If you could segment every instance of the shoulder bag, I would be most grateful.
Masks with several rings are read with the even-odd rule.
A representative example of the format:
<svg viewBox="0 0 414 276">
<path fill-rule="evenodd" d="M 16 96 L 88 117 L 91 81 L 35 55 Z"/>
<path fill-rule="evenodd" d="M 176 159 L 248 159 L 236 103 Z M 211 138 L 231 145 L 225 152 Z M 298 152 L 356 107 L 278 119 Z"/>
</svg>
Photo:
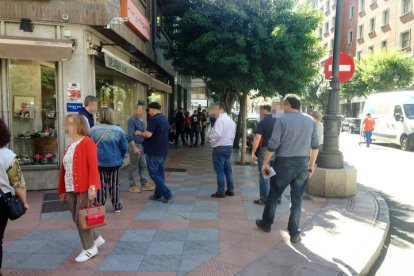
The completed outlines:
<svg viewBox="0 0 414 276">
<path fill-rule="evenodd" d="M 6 204 L 8 218 L 11 220 L 15 220 L 21 217 L 26 211 L 22 201 L 20 199 L 17 195 L 8 195 L 4 194 L 4 193 L 0 187 L 0 194 L 2 198 L 2 199 Z"/>
<path fill-rule="evenodd" d="M 97 146 L 101 141 L 102 139 L 106 134 L 111 127 L 112 129 L 112 126 L 107 127 L 106 129 L 102 135 L 96 143 Z"/>
</svg>

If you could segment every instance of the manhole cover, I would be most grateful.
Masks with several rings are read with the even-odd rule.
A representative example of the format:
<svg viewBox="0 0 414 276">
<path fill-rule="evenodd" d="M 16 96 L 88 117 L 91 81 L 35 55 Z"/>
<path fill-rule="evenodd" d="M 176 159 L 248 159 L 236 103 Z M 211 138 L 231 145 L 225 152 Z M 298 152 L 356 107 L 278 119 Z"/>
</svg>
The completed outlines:
<svg viewBox="0 0 414 276">
<path fill-rule="evenodd" d="M 42 213 L 43 213 L 64 212 L 69 210 L 67 201 L 60 202 L 59 195 L 58 193 L 46 193 L 45 195 L 44 193 L 42 208 Z"/>
</svg>

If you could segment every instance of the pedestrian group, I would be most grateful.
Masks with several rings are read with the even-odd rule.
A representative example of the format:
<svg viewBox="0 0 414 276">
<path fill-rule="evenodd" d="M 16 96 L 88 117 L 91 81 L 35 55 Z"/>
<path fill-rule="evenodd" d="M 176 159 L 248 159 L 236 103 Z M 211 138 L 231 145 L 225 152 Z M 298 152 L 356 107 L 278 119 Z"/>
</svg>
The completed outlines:
<svg viewBox="0 0 414 276">
<path fill-rule="evenodd" d="M 58 185 L 58 192 L 62 201 L 67 200 L 73 220 L 77 227 L 83 249 L 75 260 L 79 262 L 84 262 L 97 255 L 99 247 L 106 242 L 95 228 L 85 229 L 79 224 L 79 211 L 88 208 L 90 204 L 105 205 L 109 195 L 115 213 L 119 213 L 123 208 L 120 197 L 119 172 L 124 163 L 125 157 L 129 154 L 130 164 L 128 169 L 129 191 L 135 193 L 143 191 L 153 191 L 150 200 L 168 203 L 173 198 L 173 194 L 165 182 L 165 166 L 170 142 L 178 146 L 180 139 L 183 146 L 195 147 L 199 145 L 205 145 L 206 135 L 212 147 L 212 160 L 217 179 L 217 191 L 210 196 L 216 198 L 233 197 L 235 193 L 232 165 L 232 149 L 236 134 L 236 124 L 228 114 L 225 104 L 220 103 L 212 105 L 212 116 L 208 115 L 206 110 L 196 109 L 192 114 L 179 107 L 171 123 L 161 111 L 161 105 L 156 102 L 149 103 L 146 110 L 145 103 L 138 101 L 133 116 L 129 117 L 127 134 L 122 128 L 115 124 L 114 111 L 107 107 L 102 107 L 99 112 L 100 116 L 98 125 L 94 125 L 94 115 L 98 110 L 98 99 L 93 96 L 86 96 L 83 110 L 78 113 L 65 116 L 65 134 L 71 138 L 71 144 L 67 147 L 61 164 Z M 319 149 L 322 149 L 323 128 L 320 113 L 314 113 L 315 120 L 310 116 L 301 112 L 301 100 L 296 94 L 287 94 L 280 104 L 283 108 L 277 110 L 273 115 L 271 105 L 264 105 L 260 107 L 261 120 L 257 127 L 251 151 L 251 160 L 258 163 L 260 196 L 254 203 L 264 206 L 262 218 L 255 221 L 259 229 L 270 233 L 277 206 L 281 201 L 284 190 L 290 185 L 291 193 L 291 213 L 289 218 L 288 229 L 292 242 L 299 242 L 301 238 L 299 226 L 302 199 L 308 180 L 313 174 Z M 25 180 L 15 154 L 7 148 L 11 138 L 10 132 L 4 122 L 0 118 L 0 188 L 5 193 L 3 197 L 18 196 L 27 212 L 29 208 L 26 198 Z M 8 219 L 4 200 L 0 200 L 0 242 L 2 242 Z M 368 118 L 364 123 L 368 139 L 372 124 Z M 143 120 L 146 111 L 149 118 L 147 124 Z M 269 178 L 269 173 L 274 170 L 276 174 Z M 149 182 L 147 172 L 154 183 Z M 2 249 L 0 255 L 0 269 L 2 257 Z"/>
</svg>

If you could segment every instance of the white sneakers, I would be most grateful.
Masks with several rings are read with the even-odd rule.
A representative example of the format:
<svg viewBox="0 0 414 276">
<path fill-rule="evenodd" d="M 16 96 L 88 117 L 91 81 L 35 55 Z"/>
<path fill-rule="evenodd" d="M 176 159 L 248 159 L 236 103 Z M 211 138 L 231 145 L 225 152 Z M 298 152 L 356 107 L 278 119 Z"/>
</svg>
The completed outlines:
<svg viewBox="0 0 414 276">
<path fill-rule="evenodd" d="M 86 250 L 82 250 L 82 251 L 75 260 L 77 262 L 84 262 L 97 255 L 98 254 L 98 250 L 96 246 L 94 246 L 91 248 Z"/>
<path fill-rule="evenodd" d="M 94 246 L 98 248 L 101 246 L 105 243 L 105 240 L 101 237 L 103 236 L 99 236 L 94 242 Z"/>
<path fill-rule="evenodd" d="M 78 262 L 84 262 L 90 259 L 98 254 L 98 247 L 102 246 L 105 242 L 105 241 L 100 235 L 94 242 L 94 246 L 91 248 L 86 250 L 82 250 L 82 252 L 76 257 L 75 261 Z"/>
</svg>

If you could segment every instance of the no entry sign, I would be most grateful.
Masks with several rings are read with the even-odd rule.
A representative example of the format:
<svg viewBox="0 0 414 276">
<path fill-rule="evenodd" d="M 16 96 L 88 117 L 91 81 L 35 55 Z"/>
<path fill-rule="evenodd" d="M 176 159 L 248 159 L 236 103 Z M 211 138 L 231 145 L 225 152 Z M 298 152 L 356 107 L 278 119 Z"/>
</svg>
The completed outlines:
<svg viewBox="0 0 414 276">
<path fill-rule="evenodd" d="M 342 84 L 352 78 L 353 75 L 355 70 L 355 65 L 352 57 L 348 56 L 347 54 L 341 53 L 340 52 L 339 65 L 339 80 Z M 331 56 L 326 60 L 324 68 L 324 72 L 327 79 L 331 79 L 332 77 L 332 71 L 333 57 Z"/>
</svg>

